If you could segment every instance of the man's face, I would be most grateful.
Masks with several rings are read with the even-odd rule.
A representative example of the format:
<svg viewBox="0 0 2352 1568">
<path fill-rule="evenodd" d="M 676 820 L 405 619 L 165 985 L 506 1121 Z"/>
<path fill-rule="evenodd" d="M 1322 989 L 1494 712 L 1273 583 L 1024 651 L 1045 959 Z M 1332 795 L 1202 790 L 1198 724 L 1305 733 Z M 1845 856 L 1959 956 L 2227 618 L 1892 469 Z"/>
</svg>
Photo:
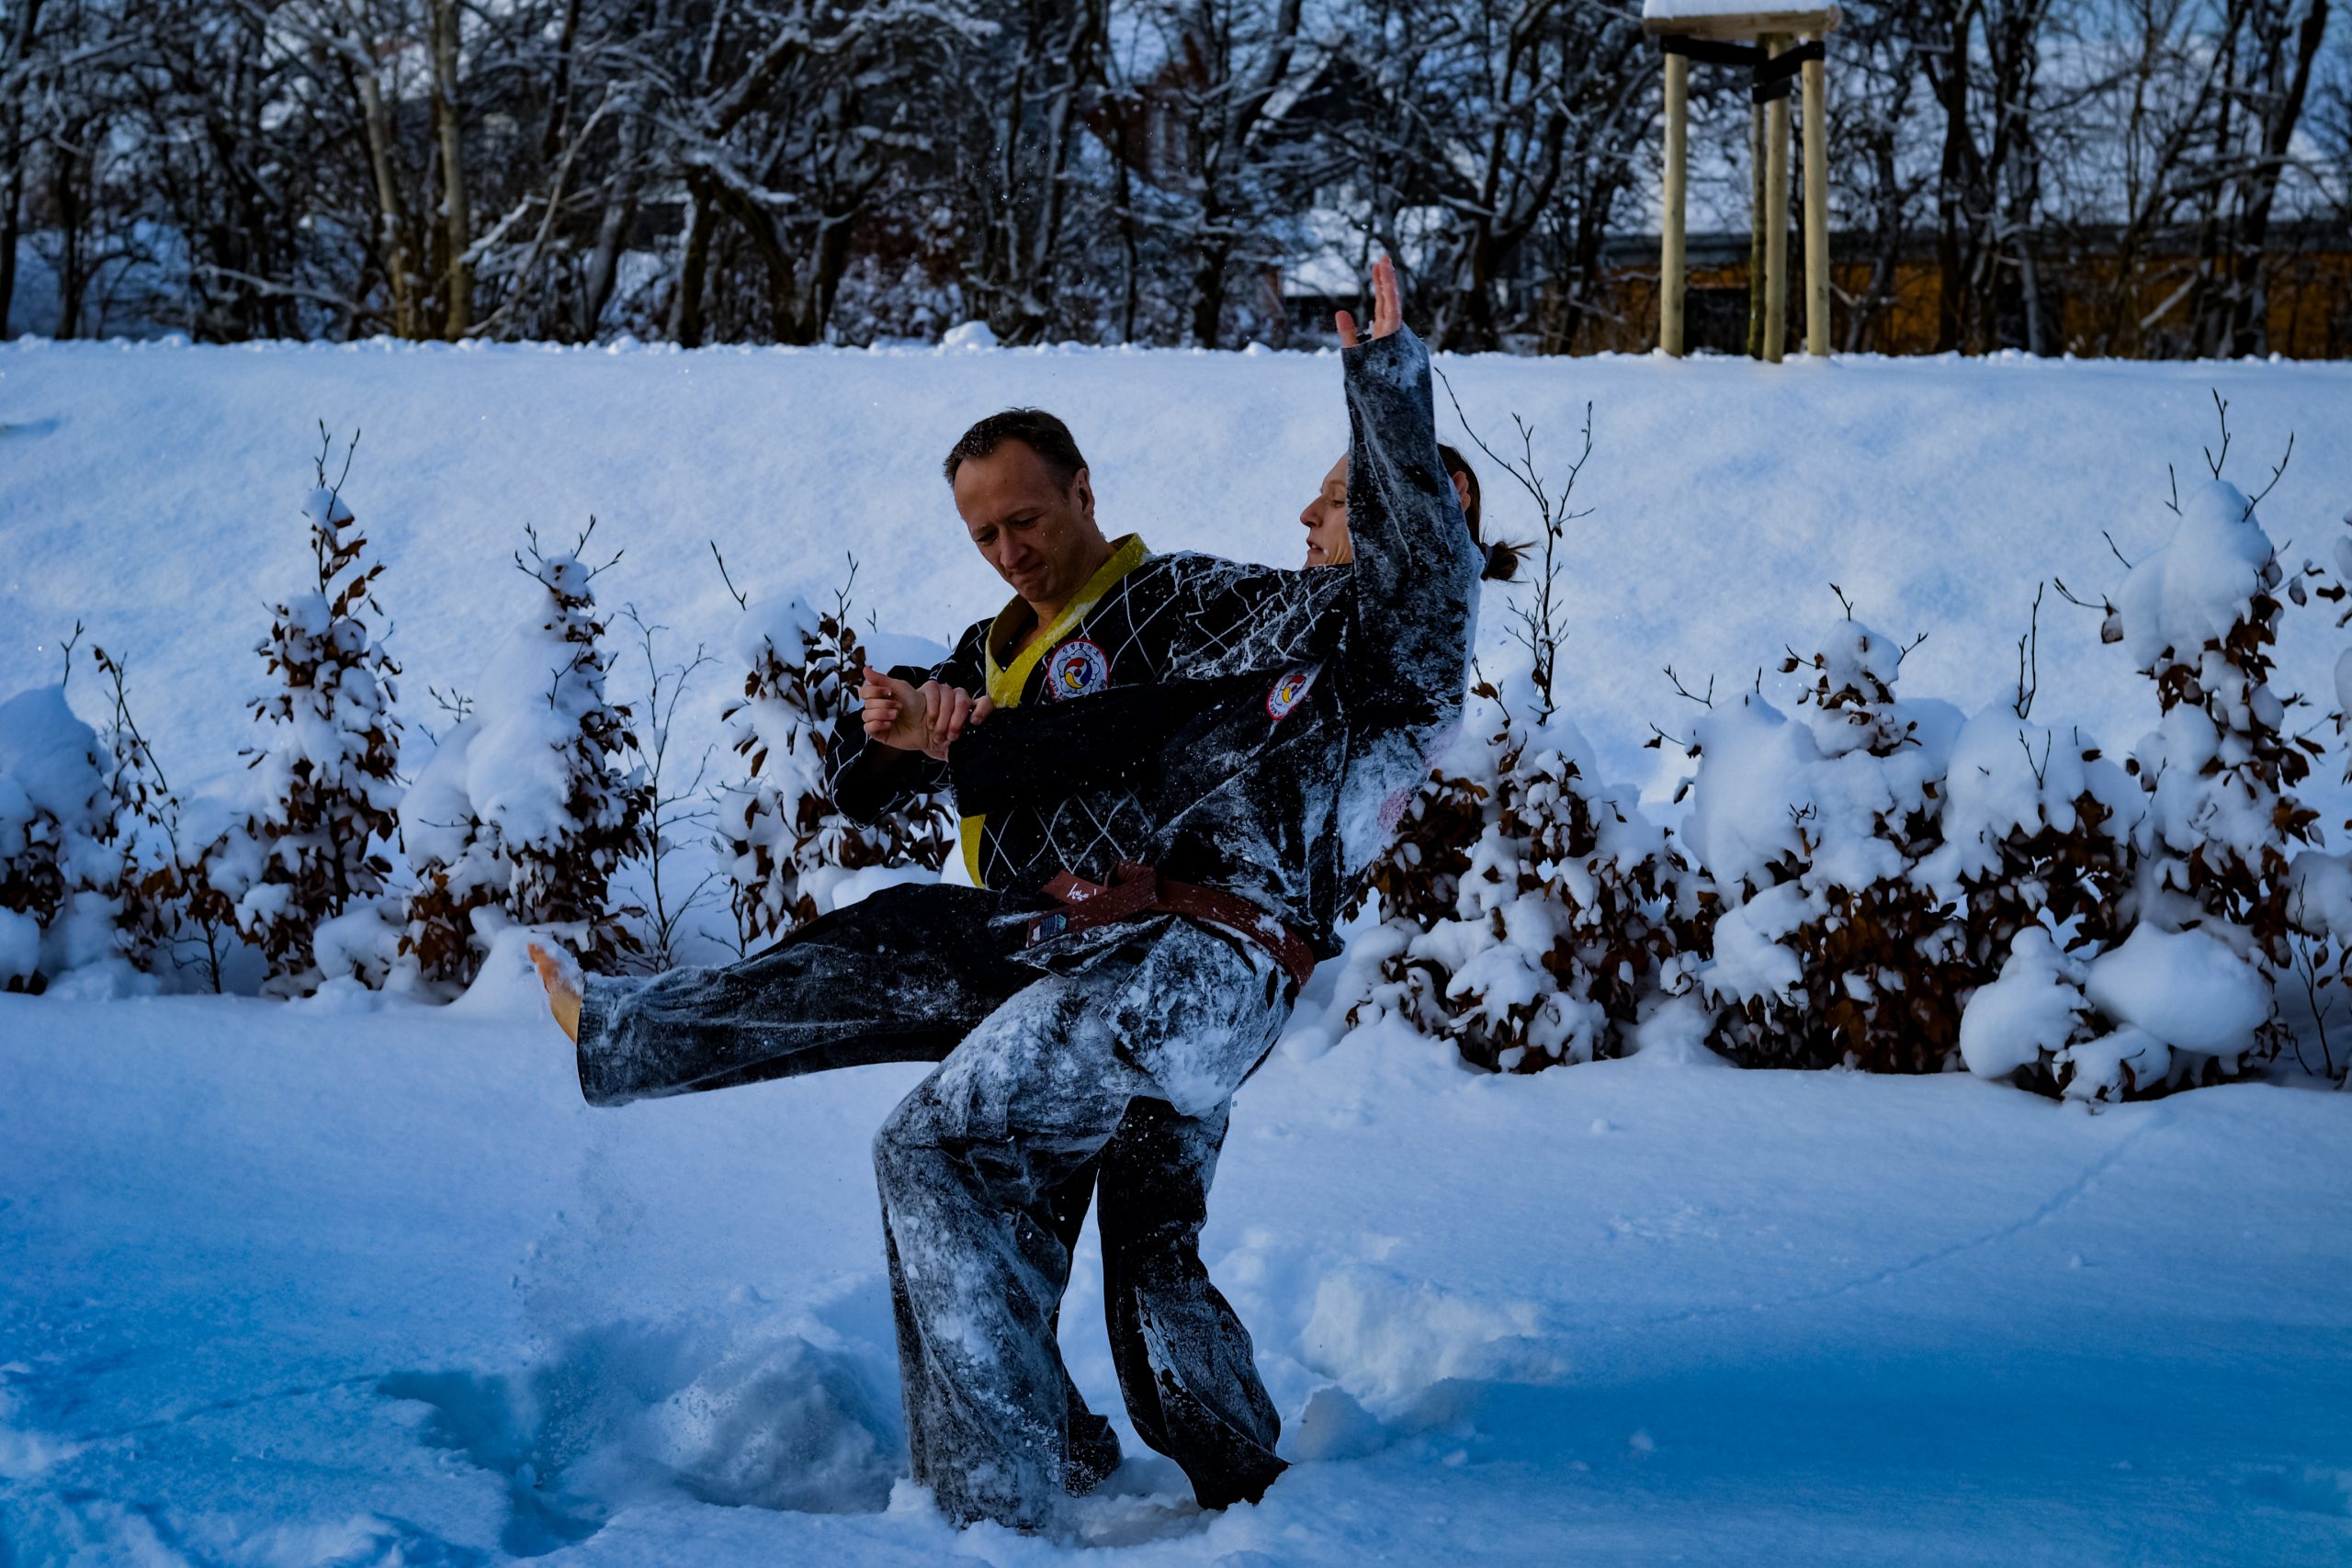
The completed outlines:
<svg viewBox="0 0 2352 1568">
<path fill-rule="evenodd" d="M 953 484 L 955 502 L 976 547 L 1021 598 L 1035 605 L 1066 603 L 1084 583 L 1101 554 L 1102 536 L 1096 525 L 1090 475 L 1080 468 L 1064 488 L 1047 463 L 1024 442 L 1005 439 L 989 457 L 966 459 L 958 466 Z"/>
</svg>

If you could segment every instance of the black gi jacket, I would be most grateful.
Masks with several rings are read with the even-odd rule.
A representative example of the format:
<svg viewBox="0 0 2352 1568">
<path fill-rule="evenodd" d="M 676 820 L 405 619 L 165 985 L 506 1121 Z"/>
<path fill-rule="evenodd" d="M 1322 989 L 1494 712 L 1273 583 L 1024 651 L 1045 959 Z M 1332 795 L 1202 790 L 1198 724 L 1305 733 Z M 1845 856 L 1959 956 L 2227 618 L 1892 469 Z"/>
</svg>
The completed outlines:
<svg viewBox="0 0 2352 1568">
<path fill-rule="evenodd" d="M 920 788 L 953 784 L 977 882 L 1010 892 L 1031 891 L 1062 870 L 1100 882 L 1124 859 L 1244 897 L 1295 928 L 1326 958 L 1338 952 L 1334 930 L 1347 890 L 1370 863 L 1462 711 L 1481 559 L 1437 453 L 1427 350 L 1402 331 L 1344 354 L 1350 442 L 1351 564 L 1288 571 L 1186 553 L 1144 559 L 1102 583 L 1007 671 L 989 651 L 993 621 L 976 623 L 948 659 L 922 676 L 998 696 L 1001 711 L 960 739 L 945 764 L 917 758 L 876 788 L 880 770 L 861 766 L 865 738 L 853 716 L 833 749 L 835 801 L 853 818 L 873 814 Z M 1040 957 L 1099 945 L 1100 931 L 1046 944 Z"/>
</svg>

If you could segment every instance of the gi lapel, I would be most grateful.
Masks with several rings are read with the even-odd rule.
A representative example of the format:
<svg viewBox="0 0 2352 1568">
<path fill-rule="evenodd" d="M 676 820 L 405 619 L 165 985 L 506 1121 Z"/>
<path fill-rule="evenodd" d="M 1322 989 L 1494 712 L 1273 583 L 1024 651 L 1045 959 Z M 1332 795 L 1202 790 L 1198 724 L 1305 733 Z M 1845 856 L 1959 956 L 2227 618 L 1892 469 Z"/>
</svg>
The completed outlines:
<svg viewBox="0 0 2352 1568">
<path fill-rule="evenodd" d="M 1023 608 L 1017 597 L 1001 611 L 983 639 L 983 660 L 987 692 L 999 707 L 1018 706 L 1027 682 L 1041 659 L 1077 628 L 1088 613 L 1131 570 L 1147 558 L 1149 552 L 1138 535 L 1130 534 L 1117 540 L 1113 554 L 1048 626 L 1021 649 L 1009 665 L 1000 666 L 997 654 L 1001 631 Z M 975 815 L 960 818 L 959 835 L 966 868 L 975 886 L 985 886 L 980 874 L 979 849 L 985 817 Z"/>
</svg>

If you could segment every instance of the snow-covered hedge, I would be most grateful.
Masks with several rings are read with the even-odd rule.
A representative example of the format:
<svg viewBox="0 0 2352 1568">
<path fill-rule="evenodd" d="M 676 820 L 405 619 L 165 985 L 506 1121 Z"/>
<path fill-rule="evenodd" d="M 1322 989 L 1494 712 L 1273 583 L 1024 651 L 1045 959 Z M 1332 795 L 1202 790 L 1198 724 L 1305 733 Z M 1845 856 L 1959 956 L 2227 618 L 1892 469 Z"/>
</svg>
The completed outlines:
<svg viewBox="0 0 2352 1568">
<path fill-rule="evenodd" d="M 1645 815 L 1633 787 L 1600 785 L 1592 749 L 1563 714 L 1549 715 L 1532 682 L 1518 682 L 1508 694 L 1483 682 L 1476 692 L 1460 743 L 1405 807 L 1393 846 L 1374 866 L 1368 887 L 1385 919 L 1359 961 L 1376 965 L 1376 979 L 1352 1013 L 1360 1024 L 1393 1014 L 1457 1045 L 1465 1059 L 1492 1069 L 1522 1071 L 1619 1055 L 1645 997 L 1679 978 L 1700 920 L 1695 888 L 1662 827 Z"/>
<path fill-rule="evenodd" d="M 2121 764 L 2134 787 L 2112 807 L 2126 826 L 2135 872 L 2127 916 L 2064 924 L 2069 952 L 2027 931 L 2018 936 L 1999 976 L 1971 1001 L 1967 1062 L 1977 1072 L 2041 1077 L 2071 1095 L 2110 1096 L 2235 1075 L 2248 1060 L 2274 1055 L 2286 1033 L 2277 1013 L 2276 981 L 2291 965 L 2292 846 L 2312 841 L 2317 814 L 2292 793 L 2310 770 L 2312 748 L 2286 731 L 2289 705 L 2269 688 L 2283 571 L 2249 498 L 2217 476 L 2181 500 L 2172 538 L 2129 570 L 2108 610 L 2105 639 L 2120 643 L 2157 688 L 2159 721 Z M 2086 776 L 2111 792 L 2113 773 L 2098 759 Z"/>
<path fill-rule="evenodd" d="M 1896 693 L 1905 649 L 1849 615 L 1744 694 L 1715 700 L 1679 742 L 1696 759 L 1685 820 L 1670 834 L 1645 819 L 1631 791 L 1594 787 L 1589 753 L 1563 717 L 1546 716 L 1532 730 L 1487 685 L 1473 731 L 1413 800 L 1369 890 L 1382 919 L 1358 953 L 1358 1021 L 1399 1016 L 1485 1067 L 1530 1068 L 1616 1054 L 1668 1001 L 1702 1010 L 1710 1045 L 1741 1065 L 1976 1073 L 2074 1097 L 2115 1098 L 2229 1077 L 2274 1055 L 2286 1037 L 2276 993 L 2303 939 L 2305 971 L 2352 972 L 2352 859 L 2313 850 L 2316 813 L 2293 793 L 2321 748 L 2286 727 L 2290 706 L 2268 683 L 2283 600 L 2281 565 L 2248 497 L 2219 476 L 2175 501 L 2173 536 L 2124 575 L 2103 626 L 2154 685 L 2156 727 L 2119 760 L 2080 731 L 2037 725 L 2025 668 L 2015 697 L 1973 714 Z M 2343 711 L 2352 711 L 2352 654 L 2339 672 Z M 1559 653 L 1531 637 L 1536 671 Z M 1544 692 L 1520 711 L 1549 714 Z"/>
<path fill-rule="evenodd" d="M 626 708 L 606 700 L 610 656 L 592 583 L 602 570 L 583 561 L 594 522 L 570 551 L 545 551 L 533 530 L 514 563 L 541 589 L 529 619 L 495 648 L 476 680 L 467 713 L 445 734 L 402 804 L 400 826 L 418 883 L 401 919 L 336 933 L 345 952 L 363 956 L 374 946 L 413 956 L 429 978 L 470 981 L 499 930 L 517 924 L 560 934 L 584 956 L 607 964 L 640 944 L 628 922 L 637 910 L 613 906 L 610 883 L 623 862 L 641 850 L 649 793 Z"/>
<path fill-rule="evenodd" d="M 367 541 L 341 491 L 350 461 L 330 484 L 323 441 L 314 487 L 302 506 L 313 570 L 302 588 L 275 604 L 268 637 L 256 646 L 275 686 L 250 705 L 265 736 L 250 754 L 258 788 L 246 832 L 262 847 L 258 874 L 238 899 L 237 923 L 266 955 L 274 988 L 304 992 L 319 982 L 312 941 L 321 924 L 385 893 L 394 868 L 379 845 L 396 828 L 400 723 L 393 711 L 398 668 L 367 617 L 382 615 L 373 592 L 383 565 L 366 558 Z"/>
<path fill-rule="evenodd" d="M 1747 1066 L 1855 1066 L 1887 1071 L 1937 1071 L 1956 1043 L 1965 956 L 1948 908 L 1916 871 L 1942 844 L 1941 783 L 1961 716 L 1945 703 L 1898 701 L 1894 694 L 1903 650 L 1891 639 L 1849 618 L 1829 626 L 1811 657 L 1785 656 L 1781 673 L 1796 677 L 1786 714 L 1757 691 L 1714 705 L 1698 725 L 1690 747 L 1700 758 L 1684 839 L 1719 898 L 1712 962 L 1694 972 L 1694 985 L 1719 1010 L 1711 1043 Z"/>
<path fill-rule="evenodd" d="M 1847 613 L 1743 694 L 1714 698 L 1677 741 L 1696 761 L 1675 826 L 1598 774 L 1594 750 L 1568 717 L 1574 684 L 1552 593 L 1569 519 L 1527 462 L 1504 464 L 1537 499 L 1547 530 L 1535 584 L 1506 601 L 1527 660 L 1476 685 L 1462 734 L 1405 809 L 1363 894 L 1378 918 L 1351 953 L 1354 1019 L 1400 1018 L 1486 1068 L 1521 1072 L 1623 1054 L 1667 1009 L 1743 1065 L 1972 1072 L 2069 1096 L 2120 1097 L 2231 1077 L 2279 1048 L 2278 981 L 2342 985 L 2352 978 L 2352 857 L 2319 847 L 2315 812 L 2295 794 L 2324 746 L 2291 730 L 2271 660 L 2288 607 L 2352 599 L 2352 540 L 2289 581 L 2250 499 L 2219 476 L 2175 499 L 2172 536 L 2115 584 L 2104 632 L 2153 683 L 2154 727 L 2126 751 L 2032 717 L 2037 680 L 1975 714 L 1899 690 L 1905 649 Z M 491 651 L 452 725 L 401 791 L 394 662 L 370 622 L 379 574 L 322 456 L 304 512 L 314 571 L 274 608 L 250 788 L 232 798 L 181 799 L 131 722 L 121 664 L 94 649 L 113 712 L 95 728 L 54 685 L 0 701 L 0 987 L 113 994 L 163 983 L 222 986 L 266 964 L 273 989 L 468 984 L 507 927 L 552 931 L 607 965 L 642 946 L 615 879 L 647 845 L 651 784 L 628 707 L 607 698 L 608 655 L 585 547 L 516 556 L 536 593 L 528 621 Z M 704 799 L 740 948 L 786 933 L 882 876 L 935 874 L 952 841 L 948 803 L 924 800 L 878 827 L 848 823 L 823 793 L 824 754 L 865 664 L 924 662 L 924 655 L 854 630 L 844 589 L 824 613 L 795 595 L 744 609 L 734 637 L 744 689 L 723 717 L 743 771 Z M 2352 710 L 2352 652 L 2336 671 L 2339 737 Z"/>
<path fill-rule="evenodd" d="M 862 643 L 851 618 L 846 587 L 822 613 L 797 594 L 744 607 L 735 646 L 745 672 L 742 697 L 724 713 L 730 748 L 743 759 L 744 774 L 723 792 L 719 823 L 739 947 L 746 948 L 786 934 L 830 908 L 838 884 L 856 873 L 897 865 L 936 873 L 953 843 L 953 818 L 944 797 L 922 798 L 871 825 L 855 823 L 835 809 L 825 786 L 825 762 L 836 726 L 857 704 L 856 692 L 868 661 L 910 662 Z"/>
<path fill-rule="evenodd" d="M 675 933 L 616 889 L 624 867 L 677 847 L 651 843 L 657 757 L 639 747 L 631 709 L 606 695 L 612 657 L 593 584 L 605 568 L 584 560 L 594 522 L 570 550 L 544 550 L 534 529 L 513 560 L 535 584 L 528 619 L 491 650 L 468 694 L 444 699 L 452 721 L 403 789 L 394 661 L 371 623 L 379 576 L 323 441 L 302 512 L 312 562 L 303 589 L 275 603 L 263 653 L 271 686 L 249 705 L 264 733 L 230 793 L 187 799 L 173 790 L 130 715 L 126 669 L 101 648 L 90 651 L 112 704 L 102 730 L 77 716 L 62 684 L 34 687 L 0 701 L 0 988 L 111 995 L 166 986 L 299 995 L 328 984 L 447 994 L 474 982 L 502 934 L 519 927 L 567 942 L 598 964 L 662 963 Z M 834 902 L 836 884 L 938 874 L 954 826 L 944 801 L 925 800 L 872 828 L 837 815 L 822 793 L 823 754 L 866 660 L 930 662 L 940 650 L 882 636 L 861 641 L 842 595 L 828 615 L 795 598 L 746 613 L 739 648 L 749 668 L 744 696 L 726 716 L 748 776 L 706 793 L 699 770 L 666 820 L 727 826 L 715 840 L 735 894 L 738 947 L 787 931 Z M 665 672 L 653 663 L 650 629 L 647 654 L 662 727 L 694 666 Z"/>
</svg>

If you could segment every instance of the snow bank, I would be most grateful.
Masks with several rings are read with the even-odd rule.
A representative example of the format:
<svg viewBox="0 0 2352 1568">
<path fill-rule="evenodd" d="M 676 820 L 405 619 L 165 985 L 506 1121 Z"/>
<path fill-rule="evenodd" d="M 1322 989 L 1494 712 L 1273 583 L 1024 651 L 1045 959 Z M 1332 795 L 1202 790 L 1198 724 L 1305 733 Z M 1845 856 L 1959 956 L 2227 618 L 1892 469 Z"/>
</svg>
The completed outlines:
<svg viewBox="0 0 2352 1568">
<path fill-rule="evenodd" d="M 2036 926 L 2019 932 L 1996 982 L 1980 987 L 1969 1000 L 1961 1021 L 1960 1046 L 1966 1066 L 1978 1076 L 2001 1078 L 2067 1047 L 2085 1011 L 2082 984 L 2086 965 L 2062 953 L 2047 931 Z"/>
<path fill-rule="evenodd" d="M 2341 1524 L 2342 1359 L 2307 1307 L 2352 1291 L 2352 1193 L 2330 1180 L 2352 1100 L 2266 1086 L 2083 1113 L 1961 1079 L 1693 1070 L 1666 1052 L 1510 1080 L 1464 1071 L 1448 1046 L 1368 1030 L 1306 1061 L 1280 1051 L 1242 1091 L 1221 1162 L 1203 1252 L 1254 1335 L 1295 1466 L 1260 1504 L 1208 1518 L 1169 1502 L 1183 1481 L 1122 1427 L 1129 1460 L 1096 1507 L 1148 1568 L 1347 1568 L 1368 1562 L 1715 1561 L 1736 1540 L 1758 1561 L 1965 1568 L 2028 1559 L 2075 1568 L 2112 1560 L 2111 1518 L 2164 1562 L 2328 1562 Z M 334 1020 L 232 997 L 94 1006 L 0 997 L 0 1235 L 12 1311 L 0 1314 L 0 1525 L 18 1562 L 496 1562 L 517 1559 L 876 1567 L 972 1557 L 1030 1566 L 1072 1560 L 1058 1544 L 951 1529 L 903 1487 L 890 1314 L 866 1151 L 874 1127 L 922 1069 L 877 1066 L 602 1112 L 580 1105 L 569 1044 L 552 1024 L 401 1006 Z M 1091 1235 L 1060 1321 L 1072 1373 L 1095 1410 L 1118 1412 Z"/>
<path fill-rule="evenodd" d="M 368 431 L 349 487 L 386 525 L 373 536 L 408 695 L 469 688 L 514 603 L 509 555 L 521 518 L 552 529 L 595 515 L 625 559 L 597 587 L 692 644 L 725 648 L 737 611 L 708 554 L 717 538 L 740 586 L 831 583 L 849 544 L 861 560 L 859 618 L 944 642 L 1006 596 L 956 521 L 938 458 L 975 416 L 1011 404 L 1040 404 L 1069 417 L 1092 469 L 1106 527 L 1140 530 L 1151 545 L 1295 565 L 1298 508 L 1346 442 L 1335 355 L 1067 350 L 969 353 L 396 346 L 134 347 L 37 343 L 0 345 L 0 385 L 41 431 L 12 434 L 0 472 L 0 516 L 14 569 L 0 580 L 0 692 L 57 679 L 53 635 L 81 618 L 144 672 L 143 720 L 175 784 L 204 792 L 236 775 L 255 728 L 235 700 L 255 673 L 256 509 L 310 481 L 318 421 Z M 1666 662 L 1724 702 L 1842 585 L 1880 626 L 1932 635 L 1903 660 L 1905 685 L 1977 711 L 2006 693 L 2036 582 L 2053 574 L 2088 593 L 2120 576 L 2096 519 L 2136 561 L 2169 536 L 2163 462 L 2208 434 L 2217 389 L 2243 441 L 2260 446 L 2305 432 L 2274 506 L 2352 494 L 2352 444 L 2310 438 L 2352 418 L 2352 367 L 2325 364 L 2119 364 L 1849 357 L 1774 376 L 1767 397 L 1747 361 L 1439 355 L 1470 419 L 1489 437 L 1524 414 L 1547 465 L 1595 403 L 1595 456 L 1581 477 L 1560 604 L 1575 638 L 1562 674 L 1567 708 L 1597 750 L 1597 778 L 1636 780 L 1649 802 L 1668 798 L 1687 764 L 1641 743 L 1689 711 L 1657 672 Z M 2051 609 L 2041 616 L 2042 724 L 2124 739 L 2145 728 L 2145 683 L 2098 648 L 2097 619 Z M 2343 646 L 2324 615 L 2289 618 L 2280 657 L 2322 691 Z M 707 672 L 681 710 L 681 744 L 717 740 L 734 685 Z M 1497 537 L 1534 537 L 1532 502 L 1482 463 L 1487 513 Z M 1504 664 L 1510 617 L 1484 615 L 1479 632 L 1487 669 Z M 1447 403 L 1441 437 L 1467 446 Z M 101 561 L 87 541 L 120 540 Z"/>
<path fill-rule="evenodd" d="M 0 1365 L 0 1482 L 30 1483 L 59 1463 L 74 1458 L 85 1445 L 62 1438 L 19 1423 L 23 1399 L 8 1386 L 12 1380 L 28 1378 L 35 1369 L 21 1360 Z"/>
<path fill-rule="evenodd" d="M 542 1359 L 512 1373 L 399 1373 L 379 1385 L 387 1398 L 425 1404 L 424 1438 L 503 1473 L 539 1498 L 549 1534 L 589 1529 L 615 1512 L 681 1496 L 720 1506 L 814 1513 L 880 1512 L 906 1460 L 893 1371 L 871 1353 L 852 1351 L 820 1324 L 723 1321 L 677 1325 L 623 1323 L 576 1332 Z"/>
<path fill-rule="evenodd" d="M 1299 1359 L 1374 1413 L 1394 1410 L 1450 1378 L 1544 1383 L 1559 1380 L 1567 1370 L 1559 1341 L 1532 1303 L 1482 1300 L 1369 1265 L 1352 1265 L 1328 1274 L 1315 1288 L 1311 1314 L 1295 1347 Z"/>
<path fill-rule="evenodd" d="M 2182 500 L 2180 518 L 2169 540 L 2130 570 L 2113 598 L 2127 650 L 2140 668 L 2152 665 L 2169 649 L 2188 659 L 2209 639 L 2222 637 L 2264 579 L 2274 551 L 2245 495 L 2227 481 L 2213 480 L 2193 487 Z"/>
<path fill-rule="evenodd" d="M 97 824 L 103 790 L 103 755 L 96 731 L 74 714 L 62 686 L 48 685 L 23 690 L 0 704 L 0 776 L 8 782 L 0 784 L 0 854 L 10 849 L 9 832 L 24 833 L 32 813 L 46 813 L 68 830 L 86 830 Z"/>
<path fill-rule="evenodd" d="M 2226 944 L 2200 930 L 2165 931 L 2143 923 L 2118 948 L 2092 961 L 2086 984 L 2086 995 L 2109 1017 L 2136 1026 L 2174 1049 L 2205 1056 L 2233 1056 L 2252 1047 L 2255 1031 L 2270 1016 L 2272 983 Z"/>
</svg>

